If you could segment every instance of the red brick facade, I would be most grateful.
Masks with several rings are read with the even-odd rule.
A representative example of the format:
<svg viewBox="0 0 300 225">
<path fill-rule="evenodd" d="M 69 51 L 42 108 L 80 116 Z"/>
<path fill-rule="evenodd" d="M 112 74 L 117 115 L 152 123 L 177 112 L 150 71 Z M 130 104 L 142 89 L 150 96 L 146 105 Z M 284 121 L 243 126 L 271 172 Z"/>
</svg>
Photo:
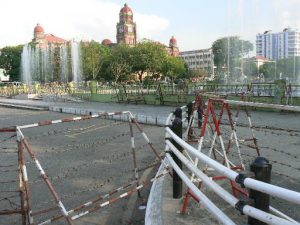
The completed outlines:
<svg viewBox="0 0 300 225">
<path fill-rule="evenodd" d="M 133 22 L 133 13 L 130 7 L 129 8 L 127 4 L 125 4 L 123 8 L 120 10 L 119 17 L 119 22 L 118 22 L 116 27 L 117 29 L 117 36 L 116 36 L 118 44 L 123 43 L 131 46 L 135 46 L 136 44 L 136 24 L 137 23 Z"/>
</svg>

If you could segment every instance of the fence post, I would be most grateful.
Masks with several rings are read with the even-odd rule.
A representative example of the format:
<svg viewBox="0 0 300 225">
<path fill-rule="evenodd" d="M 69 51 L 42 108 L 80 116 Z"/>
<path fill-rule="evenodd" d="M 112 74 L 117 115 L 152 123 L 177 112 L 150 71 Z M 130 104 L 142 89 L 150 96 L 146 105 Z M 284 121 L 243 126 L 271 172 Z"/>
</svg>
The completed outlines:
<svg viewBox="0 0 300 225">
<path fill-rule="evenodd" d="M 255 179 L 263 182 L 270 183 L 271 179 L 271 172 L 272 166 L 266 158 L 258 156 L 250 166 L 250 170 L 255 173 Z M 269 212 L 270 199 L 270 195 L 254 190 L 250 189 L 249 194 L 249 198 L 253 200 L 253 206 L 258 209 L 262 210 L 266 212 Z M 248 217 L 248 221 L 249 225 L 266 225 L 266 223 L 260 221 L 254 218 L 250 217 Z"/>
<path fill-rule="evenodd" d="M 189 124 L 190 120 L 190 119 L 192 115 L 193 107 L 193 103 L 191 102 L 187 104 L 187 115 L 188 113 L 187 118 Z"/>
<path fill-rule="evenodd" d="M 175 118 L 172 123 L 171 129 L 178 137 L 182 138 L 182 112 L 181 108 L 177 108 L 173 114 L 175 115 Z M 175 198 L 177 199 L 182 197 L 182 181 L 178 174 L 173 170 L 173 198 Z M 182 168 L 182 163 L 172 151 L 171 155 L 173 159 L 176 163 L 181 170 Z M 171 139 L 172 144 L 181 152 L 183 151 L 183 149 L 176 141 L 172 140 Z"/>
</svg>

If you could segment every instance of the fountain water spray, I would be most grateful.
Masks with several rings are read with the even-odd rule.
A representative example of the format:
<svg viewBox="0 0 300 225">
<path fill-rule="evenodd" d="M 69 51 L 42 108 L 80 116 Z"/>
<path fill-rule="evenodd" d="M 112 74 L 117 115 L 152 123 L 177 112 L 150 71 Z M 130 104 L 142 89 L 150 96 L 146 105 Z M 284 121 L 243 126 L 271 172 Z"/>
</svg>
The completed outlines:
<svg viewBox="0 0 300 225">
<path fill-rule="evenodd" d="M 61 77 L 61 81 L 65 82 L 69 82 L 69 74 L 68 57 L 68 49 L 66 44 L 63 44 L 60 48 L 60 61 Z"/>
<path fill-rule="evenodd" d="M 56 81 L 67 82 L 71 81 L 70 77 L 72 76 L 73 81 L 77 84 L 82 81 L 82 67 L 81 58 L 80 43 L 73 41 L 70 44 L 66 43 L 59 45 L 55 45 L 51 44 L 39 46 L 34 46 L 27 44 L 23 47 L 23 51 L 21 57 L 21 78 L 23 83 L 30 84 L 34 81 L 43 82 L 51 82 Z"/>
<path fill-rule="evenodd" d="M 21 79 L 23 83 L 29 84 L 32 82 L 32 78 L 31 61 L 32 61 L 31 59 L 32 53 L 31 55 L 32 50 L 30 46 L 27 44 L 23 46 L 23 49 L 21 57 L 21 69 L 22 73 L 21 75 Z"/>
<path fill-rule="evenodd" d="M 72 67 L 72 71 L 73 81 L 77 84 L 81 82 L 82 80 L 82 71 L 81 56 L 80 43 L 76 42 L 77 41 L 72 41 L 71 44 L 71 49 Z"/>
</svg>

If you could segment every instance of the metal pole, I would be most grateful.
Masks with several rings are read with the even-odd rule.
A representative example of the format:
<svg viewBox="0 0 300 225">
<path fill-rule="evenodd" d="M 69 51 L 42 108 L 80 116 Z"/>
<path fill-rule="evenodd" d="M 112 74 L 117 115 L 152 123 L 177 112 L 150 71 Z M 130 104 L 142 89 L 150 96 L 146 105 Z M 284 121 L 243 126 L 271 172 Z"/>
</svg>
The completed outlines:
<svg viewBox="0 0 300 225">
<path fill-rule="evenodd" d="M 255 179 L 263 182 L 270 183 L 271 179 L 271 172 L 272 166 L 266 158 L 258 156 L 250 166 L 250 170 L 255 173 Z M 270 196 L 267 194 L 251 189 L 250 188 L 249 194 L 249 198 L 253 200 L 253 206 L 258 209 L 262 210 L 266 212 L 269 212 L 270 202 Z M 248 221 L 249 225 L 266 225 L 266 223 L 260 221 L 254 218 L 250 217 L 248 217 Z"/>
<path fill-rule="evenodd" d="M 182 112 L 181 108 L 177 108 L 174 113 L 175 117 L 175 118 L 172 123 L 171 129 L 178 137 L 182 138 Z M 173 198 L 177 199 L 182 197 L 182 181 L 179 175 L 173 169 Z M 182 168 L 182 163 L 174 153 L 172 151 L 171 155 L 173 159 L 176 163 L 181 170 Z M 175 140 L 171 140 L 172 144 L 181 152 L 183 151 L 183 149 Z"/>
<path fill-rule="evenodd" d="M 58 194 L 54 188 L 52 184 L 52 183 L 42 167 L 41 166 L 34 153 L 33 152 L 31 147 L 27 141 L 24 137 L 22 137 L 23 139 L 21 140 L 30 156 L 35 163 L 39 171 L 41 176 L 45 182 L 56 203 L 62 214 L 63 214 L 69 225 L 74 225 L 71 218 L 69 217 L 68 213 L 65 208 L 65 207 L 60 199 L 60 198 Z"/>
<path fill-rule="evenodd" d="M 24 183 L 24 187 L 26 196 L 26 210 L 29 224 L 34 224 L 32 213 L 32 209 L 31 194 L 29 183 L 28 175 L 26 165 L 26 158 L 25 153 L 23 150 L 23 144 L 22 140 L 18 140 L 18 148 L 20 152 L 21 162 L 22 168 L 22 174 Z"/>
<path fill-rule="evenodd" d="M 26 212 L 25 199 L 24 184 L 22 174 L 22 156 L 22 149 L 23 147 L 21 142 L 18 142 L 18 164 L 19 182 L 19 188 L 21 201 L 21 205 L 22 221 L 22 225 L 26 225 Z"/>
<path fill-rule="evenodd" d="M 137 163 L 136 154 L 135 145 L 134 134 L 133 130 L 132 121 L 130 117 L 129 119 L 130 130 L 131 138 L 131 142 L 132 152 L 133 158 L 134 170 L 135 179 L 137 183 L 136 185 L 138 188 L 139 184 L 139 177 Z M 140 199 L 141 195 L 140 190 L 138 190 L 138 196 Z"/>
</svg>

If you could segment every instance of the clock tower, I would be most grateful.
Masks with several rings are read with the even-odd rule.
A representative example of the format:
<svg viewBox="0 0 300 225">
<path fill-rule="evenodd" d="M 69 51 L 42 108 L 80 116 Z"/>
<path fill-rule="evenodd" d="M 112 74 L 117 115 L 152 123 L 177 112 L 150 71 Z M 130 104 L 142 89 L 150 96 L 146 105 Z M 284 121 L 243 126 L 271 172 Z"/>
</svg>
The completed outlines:
<svg viewBox="0 0 300 225">
<path fill-rule="evenodd" d="M 123 8 L 120 10 L 119 17 L 119 21 L 117 24 L 117 43 L 123 43 L 127 45 L 134 46 L 136 45 L 136 24 L 137 23 L 133 22 L 133 13 L 130 7 L 125 3 Z"/>
</svg>

